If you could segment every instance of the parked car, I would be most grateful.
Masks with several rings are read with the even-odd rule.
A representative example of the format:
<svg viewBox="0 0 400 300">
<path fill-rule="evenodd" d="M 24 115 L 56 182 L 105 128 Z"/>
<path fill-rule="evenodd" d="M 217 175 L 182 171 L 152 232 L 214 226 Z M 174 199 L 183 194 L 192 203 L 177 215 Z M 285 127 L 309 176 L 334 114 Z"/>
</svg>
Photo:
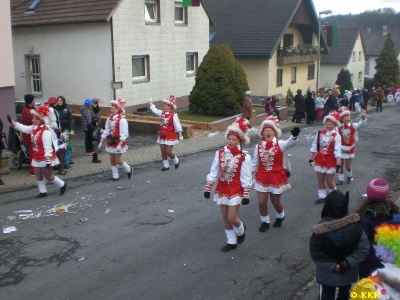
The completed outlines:
<svg viewBox="0 0 400 300">
<path fill-rule="evenodd" d="M 22 110 L 25 105 L 25 101 L 20 99 L 16 99 L 15 102 L 15 110 L 16 114 L 17 122 L 21 123 L 22 121 Z M 40 104 L 45 103 L 46 103 L 48 99 L 44 98 L 35 98 L 35 107 L 38 107 Z"/>
</svg>

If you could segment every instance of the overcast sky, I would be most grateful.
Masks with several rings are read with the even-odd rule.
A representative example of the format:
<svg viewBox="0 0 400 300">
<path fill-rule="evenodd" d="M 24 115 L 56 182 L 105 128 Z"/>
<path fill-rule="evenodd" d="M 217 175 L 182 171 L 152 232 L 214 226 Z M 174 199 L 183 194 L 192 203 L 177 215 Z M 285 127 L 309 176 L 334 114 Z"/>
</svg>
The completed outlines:
<svg viewBox="0 0 400 300">
<path fill-rule="evenodd" d="M 396 12 L 400 12 L 400 0 L 337 0 L 333 1 L 325 0 L 313 0 L 315 8 L 318 15 L 318 12 L 326 10 L 332 10 L 332 14 L 336 15 L 340 14 L 345 15 L 350 14 L 358 14 L 363 12 L 366 10 L 376 10 L 376 9 L 389 7 L 394 9 Z"/>
</svg>

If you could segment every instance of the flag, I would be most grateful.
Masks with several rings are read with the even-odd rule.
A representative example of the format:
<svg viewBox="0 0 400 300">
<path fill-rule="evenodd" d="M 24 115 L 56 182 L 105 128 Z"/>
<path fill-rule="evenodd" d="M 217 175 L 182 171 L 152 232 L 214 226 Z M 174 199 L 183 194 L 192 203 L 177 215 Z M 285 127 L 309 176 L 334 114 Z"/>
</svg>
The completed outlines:
<svg viewBox="0 0 400 300">
<path fill-rule="evenodd" d="M 337 46 L 338 44 L 338 26 L 327 26 L 327 32 L 326 30 L 327 36 L 326 34 L 327 40 L 327 45 L 330 46 Z"/>
<path fill-rule="evenodd" d="M 184 0 L 182 1 L 182 5 L 183 7 L 196 6 L 200 6 L 200 0 Z"/>
</svg>

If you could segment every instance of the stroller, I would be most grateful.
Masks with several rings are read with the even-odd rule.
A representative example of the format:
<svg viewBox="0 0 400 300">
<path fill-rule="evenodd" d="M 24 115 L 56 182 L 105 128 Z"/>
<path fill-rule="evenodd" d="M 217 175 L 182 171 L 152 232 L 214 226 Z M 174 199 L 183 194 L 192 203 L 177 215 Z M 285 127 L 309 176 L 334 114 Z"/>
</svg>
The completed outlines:
<svg viewBox="0 0 400 300">
<path fill-rule="evenodd" d="M 29 147 L 26 145 L 22 143 L 22 133 L 20 132 L 16 132 L 12 141 L 13 141 L 14 145 L 11 148 L 17 150 L 16 154 L 18 155 L 12 159 L 12 168 L 17 169 L 21 169 L 22 165 L 22 164 L 26 164 L 30 165 L 30 158 Z"/>
</svg>

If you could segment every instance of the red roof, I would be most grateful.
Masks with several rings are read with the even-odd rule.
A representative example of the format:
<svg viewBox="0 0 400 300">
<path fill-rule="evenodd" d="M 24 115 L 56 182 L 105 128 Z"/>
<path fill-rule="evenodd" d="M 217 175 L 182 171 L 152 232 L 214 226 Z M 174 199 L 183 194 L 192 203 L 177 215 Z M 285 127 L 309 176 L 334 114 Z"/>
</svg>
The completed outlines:
<svg viewBox="0 0 400 300">
<path fill-rule="evenodd" d="M 108 21 L 121 0 L 42 0 L 35 10 L 32 12 L 27 12 L 34 0 L 11 0 L 11 19 L 12 27 L 19 27 L 36 26 L 62 24 L 80 23 L 104 21 Z"/>
</svg>

